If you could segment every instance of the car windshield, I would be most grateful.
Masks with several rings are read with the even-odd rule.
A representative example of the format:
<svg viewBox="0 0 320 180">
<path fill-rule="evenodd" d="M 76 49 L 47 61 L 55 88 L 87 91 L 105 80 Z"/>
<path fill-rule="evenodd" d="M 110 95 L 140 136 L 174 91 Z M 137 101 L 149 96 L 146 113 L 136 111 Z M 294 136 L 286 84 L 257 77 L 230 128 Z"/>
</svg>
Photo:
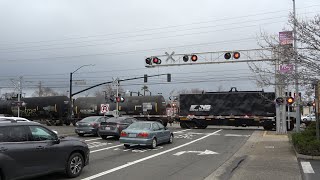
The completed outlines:
<svg viewBox="0 0 320 180">
<path fill-rule="evenodd" d="M 144 129 L 142 130 L 147 130 L 151 128 L 151 123 L 134 123 L 130 125 L 127 129 L 133 129 L 137 130 L 142 129 L 140 130 Z"/>
<path fill-rule="evenodd" d="M 82 118 L 81 122 L 92 122 L 96 120 L 98 118 L 96 117 L 88 117 L 83 119 Z"/>
</svg>

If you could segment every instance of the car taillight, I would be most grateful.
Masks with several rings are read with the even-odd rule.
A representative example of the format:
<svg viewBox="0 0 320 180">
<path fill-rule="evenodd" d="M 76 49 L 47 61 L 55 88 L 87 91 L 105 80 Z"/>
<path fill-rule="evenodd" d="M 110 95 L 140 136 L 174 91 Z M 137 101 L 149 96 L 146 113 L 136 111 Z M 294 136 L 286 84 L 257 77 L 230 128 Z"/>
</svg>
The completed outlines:
<svg viewBox="0 0 320 180">
<path fill-rule="evenodd" d="M 145 138 L 146 138 L 150 135 L 148 133 L 144 132 L 140 133 L 139 132 L 138 137 Z"/>
<path fill-rule="evenodd" d="M 122 137 L 126 137 L 127 135 L 127 133 L 123 131 L 122 131 L 120 135 Z"/>
</svg>

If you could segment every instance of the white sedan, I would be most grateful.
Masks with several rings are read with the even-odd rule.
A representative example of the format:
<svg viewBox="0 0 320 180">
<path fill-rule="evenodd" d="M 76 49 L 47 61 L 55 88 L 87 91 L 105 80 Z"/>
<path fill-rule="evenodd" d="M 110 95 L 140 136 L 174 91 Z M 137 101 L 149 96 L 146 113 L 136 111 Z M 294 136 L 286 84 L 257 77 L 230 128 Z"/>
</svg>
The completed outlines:
<svg viewBox="0 0 320 180">
<path fill-rule="evenodd" d="M 301 117 L 301 119 L 303 122 L 314 121 L 316 120 L 316 118 L 314 114 L 310 114 L 312 115 L 306 115 Z"/>
</svg>

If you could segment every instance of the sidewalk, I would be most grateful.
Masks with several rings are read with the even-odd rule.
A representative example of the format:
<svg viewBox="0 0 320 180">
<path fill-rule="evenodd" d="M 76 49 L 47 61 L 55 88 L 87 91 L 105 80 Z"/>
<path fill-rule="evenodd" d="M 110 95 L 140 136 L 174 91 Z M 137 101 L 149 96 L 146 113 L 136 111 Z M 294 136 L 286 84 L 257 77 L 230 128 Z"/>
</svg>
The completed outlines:
<svg viewBox="0 0 320 180">
<path fill-rule="evenodd" d="M 301 180 L 301 174 L 297 158 L 292 147 L 290 143 L 287 135 L 276 135 L 274 131 L 255 131 L 252 135 L 240 150 L 236 153 L 225 163 L 208 177 L 204 180 L 222 180 L 226 179 L 235 180 L 285 180 Z"/>
</svg>

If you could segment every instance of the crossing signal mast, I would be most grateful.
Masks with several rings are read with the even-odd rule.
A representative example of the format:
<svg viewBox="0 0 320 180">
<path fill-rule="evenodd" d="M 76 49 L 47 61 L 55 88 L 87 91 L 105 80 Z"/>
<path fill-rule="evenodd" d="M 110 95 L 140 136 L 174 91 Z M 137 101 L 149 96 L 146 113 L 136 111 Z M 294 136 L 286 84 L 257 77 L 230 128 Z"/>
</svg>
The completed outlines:
<svg viewBox="0 0 320 180">
<path fill-rule="evenodd" d="M 149 68 L 153 67 L 166 66 L 174 66 L 202 64 L 208 64 L 231 63 L 247 62 L 268 61 L 276 61 L 272 56 L 270 49 L 252 49 L 250 50 L 242 50 L 228 51 L 206 52 L 202 52 L 187 54 L 176 54 L 173 52 L 170 54 L 166 52 L 165 55 L 160 55 L 148 57 L 145 60 L 145 67 Z M 163 58 L 166 58 L 166 60 L 162 61 Z"/>
</svg>

